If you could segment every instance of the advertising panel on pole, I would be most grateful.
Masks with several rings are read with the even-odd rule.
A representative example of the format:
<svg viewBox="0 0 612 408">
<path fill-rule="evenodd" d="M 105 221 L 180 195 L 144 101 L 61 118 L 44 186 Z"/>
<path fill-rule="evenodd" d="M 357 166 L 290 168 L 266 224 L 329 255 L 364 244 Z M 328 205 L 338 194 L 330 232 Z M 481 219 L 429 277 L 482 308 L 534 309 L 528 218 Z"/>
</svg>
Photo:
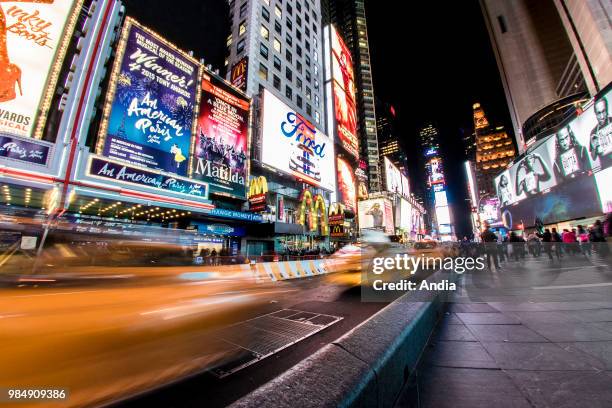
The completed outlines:
<svg viewBox="0 0 612 408">
<path fill-rule="evenodd" d="M 358 203 L 359 223 L 360 229 L 379 229 L 384 231 L 388 234 L 394 234 L 395 230 L 392 205 L 390 200 L 382 198 L 378 198 L 361 201 Z"/>
<path fill-rule="evenodd" d="M 244 199 L 246 189 L 248 162 L 248 128 L 250 103 L 249 99 L 220 79 L 204 71 L 202 78 L 202 89 L 200 103 L 200 110 L 197 122 L 196 139 L 192 168 L 192 177 L 209 183 L 211 192 Z"/>
<path fill-rule="evenodd" d="M 135 165 L 173 173 L 183 176 L 187 176 L 195 122 L 195 111 L 198 100 L 199 86 L 198 81 L 200 66 L 198 61 L 132 19 L 128 18 L 125 23 L 114 64 L 96 150 L 98 154 Z"/>
<path fill-rule="evenodd" d="M 353 63 L 350 51 L 333 25 L 331 26 L 332 76 L 332 89 L 334 102 L 338 139 L 343 147 L 350 153 L 357 158 L 359 157 L 359 148 L 357 132 L 357 119 L 355 93 L 356 93 Z"/>
<path fill-rule="evenodd" d="M 62 64 L 83 3 L 83 0 L 23 0 L 0 3 L 0 21 L 3 28 L 0 39 L 0 135 L 42 139 L 46 118 L 54 95 Z"/>
<path fill-rule="evenodd" d="M 298 179 L 310 184 L 333 192 L 336 186 L 334 146 L 333 142 L 323 133 L 312 124 L 281 101 L 268 90 L 264 90 L 262 130 L 262 163 L 294 176 Z"/>
<path fill-rule="evenodd" d="M 343 204 L 349 211 L 356 212 L 357 194 L 355 178 L 353 169 L 347 161 L 339 157 L 337 160 L 338 184 L 339 202 Z"/>
</svg>

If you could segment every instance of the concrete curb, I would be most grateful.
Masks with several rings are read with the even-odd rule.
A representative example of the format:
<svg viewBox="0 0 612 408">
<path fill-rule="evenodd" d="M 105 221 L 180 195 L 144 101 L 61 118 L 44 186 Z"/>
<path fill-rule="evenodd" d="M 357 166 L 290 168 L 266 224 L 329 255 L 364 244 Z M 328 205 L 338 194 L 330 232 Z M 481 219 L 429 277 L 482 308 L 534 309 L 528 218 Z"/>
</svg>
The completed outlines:
<svg viewBox="0 0 612 408">
<path fill-rule="evenodd" d="M 303 407 L 392 407 L 400 393 L 403 386 L 416 367 L 422 351 L 442 313 L 448 292 L 421 293 L 416 302 L 414 294 L 407 293 L 337 340 L 323 348 L 278 377 L 232 404 L 233 408 L 268 407 L 294 408 Z M 428 282 L 439 282 L 445 279 L 455 281 L 456 275 L 451 272 L 439 271 L 427 278 Z"/>
</svg>

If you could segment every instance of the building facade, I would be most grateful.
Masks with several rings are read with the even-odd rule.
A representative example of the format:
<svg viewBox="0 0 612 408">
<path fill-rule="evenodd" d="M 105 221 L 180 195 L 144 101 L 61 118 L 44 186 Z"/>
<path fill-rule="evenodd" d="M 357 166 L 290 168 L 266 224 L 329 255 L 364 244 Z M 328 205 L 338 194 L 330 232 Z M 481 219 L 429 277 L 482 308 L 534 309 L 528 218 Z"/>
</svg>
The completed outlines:
<svg viewBox="0 0 612 408">
<path fill-rule="evenodd" d="M 609 83 L 612 78 L 612 30 L 610 26 L 611 7 L 609 3 L 590 0 L 479 0 L 490 36 L 508 103 L 519 153 L 559 125 L 570 118 L 577 108 Z"/>
<path fill-rule="evenodd" d="M 376 114 L 375 99 L 371 67 L 368 34 L 364 0 L 323 0 L 322 4 L 324 15 L 324 21 L 335 25 L 351 52 L 355 69 L 355 76 L 357 91 L 356 105 L 361 157 L 365 160 L 368 166 L 369 191 L 382 191 L 382 183 L 379 156 L 379 146 L 376 128 Z"/>
<path fill-rule="evenodd" d="M 477 192 L 481 197 L 485 195 L 494 196 L 495 192 L 494 183 L 494 179 L 500 171 L 512 162 L 516 155 L 512 139 L 508 135 L 503 126 L 494 126 L 490 125 L 483 109 L 479 103 L 474 103 L 473 108 L 474 132 L 476 145 L 475 164 L 476 181 L 479 191 Z"/>
<path fill-rule="evenodd" d="M 276 252 L 297 251 L 327 247 L 329 243 L 329 232 L 327 224 L 327 213 L 336 192 L 335 162 L 332 129 L 328 129 L 326 120 L 327 110 L 323 78 L 324 60 L 322 15 L 320 2 L 305 0 L 290 3 L 279 0 L 230 1 L 231 34 L 228 38 L 227 79 L 241 85 L 254 102 L 251 123 L 251 183 L 264 179 L 267 185 L 265 193 L 259 191 L 254 196 L 264 195 L 265 206 L 255 206 L 255 210 L 263 215 L 268 222 L 256 237 L 251 237 L 247 244 L 257 252 Z M 294 127 L 293 138 L 279 136 L 281 127 Z M 316 141 L 316 145 L 308 145 L 305 140 Z M 321 222 L 309 223 L 313 219 Z"/>
</svg>

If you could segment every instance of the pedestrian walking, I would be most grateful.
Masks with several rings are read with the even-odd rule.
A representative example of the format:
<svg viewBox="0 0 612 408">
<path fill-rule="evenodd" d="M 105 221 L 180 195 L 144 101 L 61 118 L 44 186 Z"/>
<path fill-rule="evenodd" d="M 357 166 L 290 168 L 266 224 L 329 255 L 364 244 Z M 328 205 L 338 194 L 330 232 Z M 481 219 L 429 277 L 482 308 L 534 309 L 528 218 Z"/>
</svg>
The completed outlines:
<svg viewBox="0 0 612 408">
<path fill-rule="evenodd" d="M 563 257 L 562 246 L 562 239 L 561 235 L 557 232 L 557 229 L 553 227 L 551 233 L 552 237 L 552 241 L 556 257 L 559 259 Z"/>
<path fill-rule="evenodd" d="M 544 233 L 542 235 L 542 240 L 545 252 L 546 252 L 550 260 L 553 260 L 552 251 L 552 234 L 550 230 L 549 229 L 545 229 Z"/>
<path fill-rule="evenodd" d="M 500 268 L 498 257 L 497 240 L 497 236 L 492 232 L 488 223 L 485 223 L 485 230 L 481 234 L 481 239 L 485 248 L 485 252 L 487 260 L 487 264 L 490 271 L 491 268 L 491 262 L 492 260 L 497 270 Z"/>
<path fill-rule="evenodd" d="M 578 239 L 580 247 L 581 253 L 585 256 L 591 256 L 591 244 L 589 240 L 589 234 L 587 230 L 581 225 L 578 225 Z"/>
</svg>

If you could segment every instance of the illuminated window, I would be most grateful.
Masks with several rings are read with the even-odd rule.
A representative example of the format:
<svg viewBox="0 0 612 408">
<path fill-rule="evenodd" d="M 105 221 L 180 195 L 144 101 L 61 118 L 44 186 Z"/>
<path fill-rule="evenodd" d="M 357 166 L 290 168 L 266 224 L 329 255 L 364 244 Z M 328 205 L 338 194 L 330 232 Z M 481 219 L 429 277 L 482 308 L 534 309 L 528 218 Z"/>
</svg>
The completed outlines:
<svg viewBox="0 0 612 408">
<path fill-rule="evenodd" d="M 262 80 L 267 81 L 268 77 L 268 70 L 266 66 L 260 63 L 259 68 L 259 76 Z"/>
<path fill-rule="evenodd" d="M 280 53 L 281 51 L 281 42 L 277 39 L 275 37 L 274 42 L 274 49 L 278 52 Z"/>
<path fill-rule="evenodd" d="M 262 24 L 260 31 L 261 36 L 265 39 L 268 40 L 269 40 L 269 30 L 263 25 Z"/>
<path fill-rule="evenodd" d="M 242 36 L 246 31 L 246 21 L 242 21 L 239 26 L 239 35 Z"/>
<path fill-rule="evenodd" d="M 275 14 L 277 18 L 281 19 L 282 17 L 282 10 L 277 6 L 275 6 Z"/>
</svg>

